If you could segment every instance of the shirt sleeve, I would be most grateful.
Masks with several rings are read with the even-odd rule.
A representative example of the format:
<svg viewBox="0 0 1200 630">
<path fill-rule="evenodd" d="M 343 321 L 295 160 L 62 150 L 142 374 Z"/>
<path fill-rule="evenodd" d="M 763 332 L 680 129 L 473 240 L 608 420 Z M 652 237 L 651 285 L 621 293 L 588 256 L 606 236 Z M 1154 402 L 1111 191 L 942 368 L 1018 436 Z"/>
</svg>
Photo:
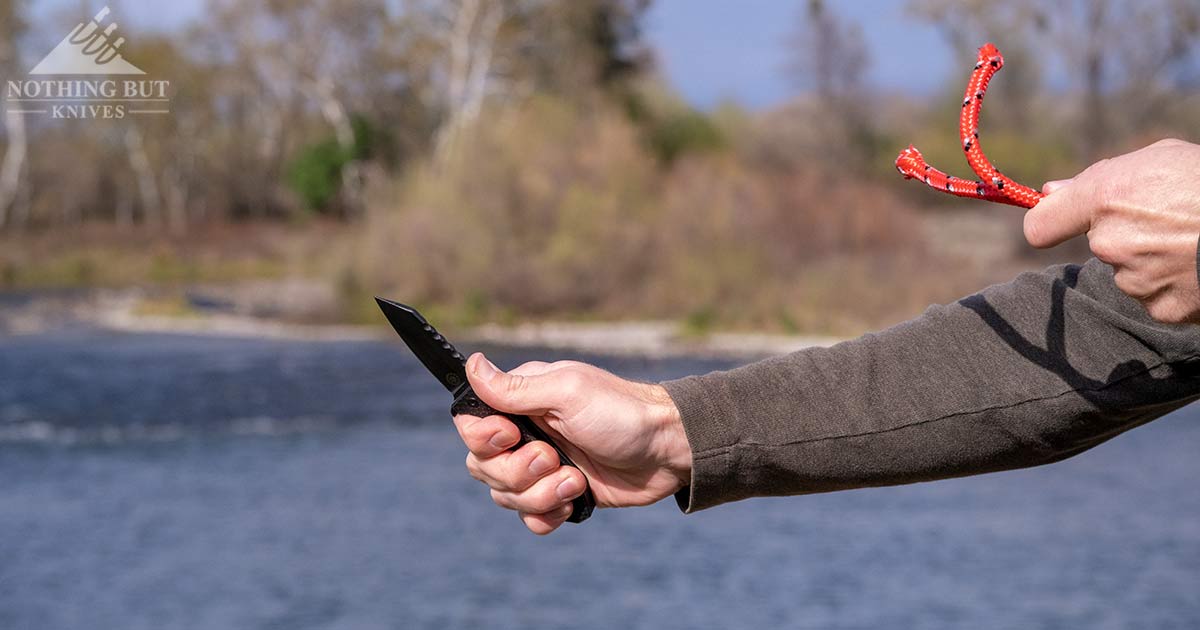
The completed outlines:
<svg viewBox="0 0 1200 630">
<path fill-rule="evenodd" d="M 1025 275 L 948 305 L 932 306 L 914 320 L 828 348 L 812 348 L 730 370 L 663 383 L 680 411 L 693 454 L 692 482 L 675 497 L 687 513 L 752 496 L 791 495 L 910 483 L 1040 465 L 1069 457 L 1200 398 L 1200 326 L 1153 322 L 1142 306 L 1116 289 L 1110 267 L 1094 259 L 1082 266 L 1064 265 Z"/>
</svg>

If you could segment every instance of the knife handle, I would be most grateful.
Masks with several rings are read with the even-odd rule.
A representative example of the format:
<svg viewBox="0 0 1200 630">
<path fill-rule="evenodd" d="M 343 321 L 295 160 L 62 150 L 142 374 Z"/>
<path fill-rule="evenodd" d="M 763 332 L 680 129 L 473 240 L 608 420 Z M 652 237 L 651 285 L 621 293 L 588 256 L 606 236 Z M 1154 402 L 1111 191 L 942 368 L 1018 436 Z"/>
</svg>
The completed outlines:
<svg viewBox="0 0 1200 630">
<path fill-rule="evenodd" d="M 519 429 L 521 436 L 520 442 L 509 450 L 516 450 L 526 443 L 534 441 L 544 441 L 557 451 L 562 466 L 578 467 L 556 443 L 529 417 L 501 412 L 482 402 L 468 385 L 455 399 L 451 407 L 451 415 L 467 415 L 481 417 L 496 415 L 505 417 L 512 421 Z M 580 523 L 590 517 L 595 507 L 595 499 L 589 486 L 582 495 L 572 501 L 573 510 L 566 522 Z"/>
</svg>

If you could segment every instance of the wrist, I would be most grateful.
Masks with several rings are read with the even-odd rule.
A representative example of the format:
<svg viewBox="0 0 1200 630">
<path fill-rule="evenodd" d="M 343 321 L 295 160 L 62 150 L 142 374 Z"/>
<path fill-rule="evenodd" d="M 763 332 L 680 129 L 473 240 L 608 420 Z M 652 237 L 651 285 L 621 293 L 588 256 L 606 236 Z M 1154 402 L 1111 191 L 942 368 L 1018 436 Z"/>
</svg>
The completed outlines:
<svg viewBox="0 0 1200 630">
<path fill-rule="evenodd" d="M 673 400 L 663 386 L 655 384 L 649 386 L 647 417 L 651 420 L 655 433 L 656 450 L 661 466 L 678 480 L 680 488 L 690 485 L 692 469 L 692 451 L 683 426 L 681 415 Z"/>
</svg>

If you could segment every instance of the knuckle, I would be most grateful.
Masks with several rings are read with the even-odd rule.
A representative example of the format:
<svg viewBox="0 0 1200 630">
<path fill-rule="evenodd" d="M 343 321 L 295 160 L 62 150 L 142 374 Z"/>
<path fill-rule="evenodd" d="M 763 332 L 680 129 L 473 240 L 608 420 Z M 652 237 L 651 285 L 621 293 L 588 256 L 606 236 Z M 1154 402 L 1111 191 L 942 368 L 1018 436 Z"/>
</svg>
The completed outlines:
<svg viewBox="0 0 1200 630">
<path fill-rule="evenodd" d="M 583 372 L 577 368 L 568 368 L 561 373 L 560 380 L 560 386 L 561 390 L 569 394 L 574 394 L 583 390 L 587 379 Z"/>
<path fill-rule="evenodd" d="M 1114 277 L 1114 282 L 1121 291 L 1132 297 L 1141 301 L 1145 302 L 1145 298 L 1154 292 L 1147 288 L 1146 284 L 1140 276 L 1127 270 L 1118 270 Z"/>
<path fill-rule="evenodd" d="M 490 490 L 490 495 L 493 502 L 500 507 L 512 510 L 518 510 L 517 506 L 513 502 L 512 497 L 508 493 L 495 489 Z"/>
<path fill-rule="evenodd" d="M 522 513 L 521 518 L 524 525 L 534 534 L 540 536 L 545 536 L 551 534 L 557 529 L 558 525 L 552 522 L 548 522 L 544 517 L 537 515 L 533 515 Z"/>
<path fill-rule="evenodd" d="M 589 365 L 579 361 L 569 360 L 555 362 L 555 367 L 560 369 L 577 370 L 585 370 L 591 367 Z"/>
<path fill-rule="evenodd" d="M 512 461 L 514 458 L 510 455 L 495 458 L 486 462 L 481 466 L 481 470 L 485 473 L 489 480 L 489 485 L 498 490 L 510 492 L 519 489 L 519 484 L 513 484 Z"/>
<path fill-rule="evenodd" d="M 543 536 L 548 534 L 552 531 L 544 521 L 536 516 L 522 511 L 518 513 L 520 519 L 527 529 L 536 535 Z"/>
<path fill-rule="evenodd" d="M 1099 160 L 1091 165 L 1082 172 L 1085 174 L 1089 173 L 1094 174 L 1105 169 L 1112 161 L 1112 158 L 1105 158 Z"/>
<path fill-rule="evenodd" d="M 462 425 L 461 432 L 462 436 L 469 446 L 471 446 L 481 441 L 485 441 L 487 436 L 484 435 L 485 424 L 482 418 L 472 417 L 468 417 Z"/>
<path fill-rule="evenodd" d="M 482 480 L 482 472 L 477 457 L 472 453 L 468 453 L 465 459 L 465 466 L 470 476 L 478 480 Z"/>
<path fill-rule="evenodd" d="M 1118 262 L 1121 257 L 1121 248 L 1119 243 L 1114 239 L 1102 233 L 1094 233 L 1089 236 L 1089 245 L 1092 252 L 1097 258 L 1104 262 L 1111 264 Z"/>
<path fill-rule="evenodd" d="M 519 395 L 525 392 L 528 388 L 528 378 L 522 375 L 509 373 L 509 378 L 507 378 L 504 387 L 506 393 L 510 395 Z"/>
<path fill-rule="evenodd" d="M 1146 310 L 1153 319 L 1165 323 L 1180 323 L 1186 320 L 1174 301 L 1170 299 L 1160 299 L 1145 303 Z"/>
<path fill-rule="evenodd" d="M 1114 283 L 1120 291 L 1132 297 L 1136 297 L 1132 291 L 1133 287 L 1129 281 L 1127 276 L 1124 276 L 1119 273 L 1114 276 Z"/>
<path fill-rule="evenodd" d="M 1082 183 L 1085 186 L 1094 186 L 1106 179 L 1106 173 L 1112 160 L 1109 157 L 1098 161 L 1088 166 L 1074 178 L 1074 183 L 1077 185 Z"/>
<path fill-rule="evenodd" d="M 486 484 L 493 489 L 506 492 L 514 489 L 511 483 L 511 476 L 508 472 L 507 457 L 499 456 L 489 459 L 469 458 L 469 468 L 472 472 L 472 476 Z"/>
<path fill-rule="evenodd" d="M 510 371 L 510 375 L 520 375 L 518 376 L 537 374 L 544 372 L 548 364 L 541 361 L 531 361 L 524 363 Z"/>
<path fill-rule="evenodd" d="M 538 479 L 533 473 L 530 467 L 531 463 L 541 456 L 541 451 L 536 443 L 530 443 L 520 449 L 519 453 L 509 457 L 502 472 L 498 477 L 500 482 L 504 484 L 505 489 L 512 491 L 524 491 L 536 483 Z"/>
<path fill-rule="evenodd" d="M 559 481 L 555 476 L 543 480 L 520 495 L 522 509 L 530 513 L 544 514 L 552 511 L 562 504 L 556 493 L 556 488 Z"/>
</svg>

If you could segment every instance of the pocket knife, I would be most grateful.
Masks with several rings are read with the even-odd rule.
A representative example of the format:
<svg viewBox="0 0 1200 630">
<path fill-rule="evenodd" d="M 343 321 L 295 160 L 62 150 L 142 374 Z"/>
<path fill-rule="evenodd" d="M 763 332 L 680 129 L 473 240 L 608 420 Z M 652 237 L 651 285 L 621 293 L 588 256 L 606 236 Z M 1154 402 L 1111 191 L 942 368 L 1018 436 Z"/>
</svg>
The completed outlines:
<svg viewBox="0 0 1200 630">
<path fill-rule="evenodd" d="M 376 301 L 391 325 L 420 361 L 454 397 L 450 412 L 452 416 L 462 414 L 480 417 L 495 415 L 506 417 L 520 429 L 521 441 L 509 450 L 514 450 L 531 441 L 545 441 L 557 452 L 561 465 L 578 468 L 562 449 L 530 417 L 501 412 L 489 406 L 478 398 L 468 382 L 465 369 L 466 358 L 414 309 L 406 305 L 377 297 Z M 566 521 L 579 524 L 587 519 L 595 509 L 595 500 L 590 487 L 572 502 L 573 511 Z"/>
</svg>

